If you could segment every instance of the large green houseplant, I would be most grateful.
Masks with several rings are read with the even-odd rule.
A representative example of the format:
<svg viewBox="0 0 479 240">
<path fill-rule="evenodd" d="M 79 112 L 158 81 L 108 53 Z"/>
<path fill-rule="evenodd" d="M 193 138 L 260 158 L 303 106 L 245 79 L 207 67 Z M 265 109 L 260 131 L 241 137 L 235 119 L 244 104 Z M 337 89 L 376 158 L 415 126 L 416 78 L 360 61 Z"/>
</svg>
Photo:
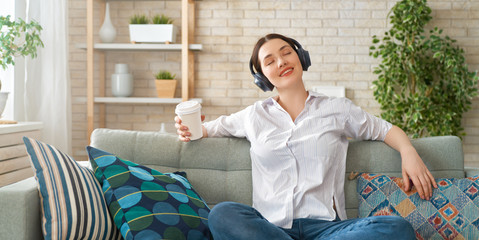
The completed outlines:
<svg viewBox="0 0 479 240">
<path fill-rule="evenodd" d="M 381 117 L 402 128 L 413 138 L 426 136 L 449 135 L 464 136 L 461 124 L 462 115 L 471 107 L 471 99 L 477 95 L 477 74 L 469 71 L 465 63 L 464 50 L 454 45 L 456 41 L 447 36 L 442 36 L 442 30 L 435 28 L 426 35 L 424 28 L 431 19 L 431 10 L 428 6 L 426 0 L 403 0 L 396 3 L 388 15 L 392 26 L 381 39 L 373 35 L 373 44 L 370 48 L 370 54 L 375 58 L 382 58 L 381 64 L 373 71 L 379 77 L 373 83 L 375 98 L 381 106 Z"/>
<path fill-rule="evenodd" d="M 0 16 L 0 66 L 5 70 L 10 65 L 15 65 L 15 57 L 22 56 L 22 57 L 30 55 L 34 59 L 37 55 L 37 47 L 44 47 L 43 43 L 40 38 L 40 33 L 42 29 L 38 22 L 32 21 L 28 23 L 21 19 L 15 20 L 10 19 L 10 15 L 6 16 Z M 8 93 L 4 92 L 0 92 L 0 116 L 2 113 L 7 99 Z M 1 78 L 0 80 L 0 91 L 1 89 Z"/>
</svg>

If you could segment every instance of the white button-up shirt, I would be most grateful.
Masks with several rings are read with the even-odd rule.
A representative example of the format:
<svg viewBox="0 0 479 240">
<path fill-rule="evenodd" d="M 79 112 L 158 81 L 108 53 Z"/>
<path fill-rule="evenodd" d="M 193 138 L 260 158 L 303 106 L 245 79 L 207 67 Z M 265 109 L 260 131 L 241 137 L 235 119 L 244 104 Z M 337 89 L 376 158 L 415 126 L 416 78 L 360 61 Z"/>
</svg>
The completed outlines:
<svg viewBox="0 0 479 240">
<path fill-rule="evenodd" d="M 292 228 L 292 219 L 305 218 L 328 220 L 334 220 L 336 215 L 333 205 L 333 198 L 339 218 L 346 219 L 344 191 L 345 167 L 348 144 L 348 137 L 363 140 L 383 140 L 393 125 L 364 111 L 347 99 L 330 97 L 310 91 L 303 110 L 293 122 L 289 114 L 272 98 L 257 102 L 241 111 L 228 116 L 221 116 L 216 120 L 204 123 L 209 137 L 220 137 L 224 136 L 245 137 L 251 142 L 250 154 L 252 162 L 253 206 L 268 220 L 278 226 L 285 228 Z"/>
</svg>

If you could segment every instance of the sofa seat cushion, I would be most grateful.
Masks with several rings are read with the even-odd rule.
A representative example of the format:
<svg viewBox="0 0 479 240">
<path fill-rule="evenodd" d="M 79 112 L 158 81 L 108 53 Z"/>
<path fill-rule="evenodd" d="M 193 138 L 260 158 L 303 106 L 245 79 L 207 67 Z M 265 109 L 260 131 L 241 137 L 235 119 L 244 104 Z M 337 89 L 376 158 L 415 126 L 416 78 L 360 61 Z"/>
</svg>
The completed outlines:
<svg viewBox="0 0 479 240">
<path fill-rule="evenodd" d="M 205 202 L 193 188 L 186 178 L 178 174 L 168 173 L 164 174 L 156 170 L 119 158 L 112 154 L 90 146 L 86 148 L 96 177 L 102 185 L 104 195 L 111 214 L 124 239 L 178 239 L 205 240 L 210 239 L 210 233 L 208 227 L 208 219 L 209 209 Z"/>
<path fill-rule="evenodd" d="M 78 165 L 72 158 L 58 150 L 52 146 L 33 139 L 24 137 L 23 139 L 33 167 L 35 171 L 35 176 L 40 194 L 41 206 L 43 215 L 42 222 L 42 229 L 45 239 L 121 239 L 121 235 L 115 226 L 111 218 L 99 184 L 91 171 Z"/>
<path fill-rule="evenodd" d="M 357 190 L 359 201 L 359 217 L 363 217 L 383 215 L 392 215 L 401 216 L 410 222 L 416 232 L 417 239 L 479 239 L 479 176 L 464 178 L 440 178 L 436 179 L 439 188 L 433 190 L 433 195 L 429 201 L 421 199 L 414 186 L 409 192 L 405 192 L 402 178 L 392 177 L 380 174 L 370 174 L 364 173 L 359 176 L 358 181 Z"/>
</svg>

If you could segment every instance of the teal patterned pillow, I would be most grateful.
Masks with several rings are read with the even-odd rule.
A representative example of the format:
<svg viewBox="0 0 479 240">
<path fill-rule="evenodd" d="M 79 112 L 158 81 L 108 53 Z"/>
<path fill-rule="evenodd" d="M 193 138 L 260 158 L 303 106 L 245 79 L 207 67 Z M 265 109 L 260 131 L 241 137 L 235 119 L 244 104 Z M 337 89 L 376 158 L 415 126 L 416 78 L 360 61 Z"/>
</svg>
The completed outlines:
<svg viewBox="0 0 479 240">
<path fill-rule="evenodd" d="M 429 201 L 421 199 L 415 188 L 408 192 L 404 192 L 403 183 L 402 179 L 379 174 L 369 174 L 363 173 L 358 179 L 357 189 L 359 200 L 359 217 L 363 217 L 383 215 L 392 215 L 401 216 L 411 223 L 416 233 L 417 239 L 479 239 L 479 176 L 461 179 L 449 178 L 442 178 L 436 179 L 439 188 L 433 190 L 433 196 Z"/>
<path fill-rule="evenodd" d="M 206 240 L 211 238 L 208 226 L 209 209 L 205 202 L 193 188 L 186 178 L 178 174 L 164 174 L 157 171 L 117 157 L 107 152 L 88 146 L 87 151 L 96 177 L 102 185 L 103 192 L 111 214 L 115 223 L 126 240 L 135 239 L 171 239 Z"/>
</svg>

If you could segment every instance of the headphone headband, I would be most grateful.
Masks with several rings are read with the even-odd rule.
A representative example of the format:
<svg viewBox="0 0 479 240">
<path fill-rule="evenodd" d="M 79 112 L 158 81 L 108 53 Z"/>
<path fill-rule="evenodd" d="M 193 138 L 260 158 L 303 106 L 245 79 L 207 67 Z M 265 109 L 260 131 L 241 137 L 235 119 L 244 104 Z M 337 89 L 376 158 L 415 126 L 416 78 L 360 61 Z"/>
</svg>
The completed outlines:
<svg viewBox="0 0 479 240">
<path fill-rule="evenodd" d="M 254 67 L 252 62 L 250 58 L 249 66 L 250 70 L 250 71 L 254 78 L 254 83 L 265 92 L 268 91 L 272 91 L 274 88 L 274 86 L 265 75 L 259 72 L 255 73 L 254 71 Z M 289 38 L 293 44 L 296 48 L 293 48 L 297 54 L 301 63 L 303 70 L 303 71 L 307 71 L 311 63 L 310 57 L 308 51 L 304 50 L 299 42 L 294 39 L 290 38 Z"/>
<path fill-rule="evenodd" d="M 294 44 L 296 48 L 295 51 L 297 51 L 297 49 L 302 49 L 302 47 L 300 43 L 294 39 L 292 38 L 289 39 L 294 43 Z"/>
</svg>

